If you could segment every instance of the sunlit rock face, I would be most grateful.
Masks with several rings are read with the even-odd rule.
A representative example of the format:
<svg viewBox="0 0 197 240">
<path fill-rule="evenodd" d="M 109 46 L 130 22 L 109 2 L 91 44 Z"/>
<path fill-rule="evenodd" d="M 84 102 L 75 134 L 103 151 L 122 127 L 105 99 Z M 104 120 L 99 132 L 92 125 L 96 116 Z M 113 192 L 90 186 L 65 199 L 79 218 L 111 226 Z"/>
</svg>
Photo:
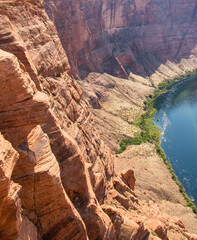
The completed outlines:
<svg viewBox="0 0 197 240">
<path fill-rule="evenodd" d="M 8 178 L 3 190 L 8 198 L 12 195 L 13 200 L 7 203 L 5 198 L 5 204 L 12 207 L 13 211 L 6 216 L 0 205 L 0 216 L 1 220 L 0 239 L 8 239 L 10 234 L 21 240 L 28 228 L 36 240 L 40 236 L 44 239 L 88 239 L 88 235 L 92 235 L 94 239 L 101 238 L 109 238 L 115 234 L 110 219 L 101 208 L 99 203 L 103 202 L 107 182 L 114 174 L 112 157 L 109 149 L 104 143 L 95 129 L 93 117 L 88 109 L 88 105 L 83 96 L 82 91 L 75 81 L 69 76 L 70 68 L 66 54 L 62 46 L 53 23 L 48 18 L 41 1 L 28 1 L 0 2 L 0 80 L 1 84 L 0 93 L 0 131 L 5 139 L 10 142 L 19 154 L 19 157 L 9 159 L 11 165 L 2 170 Z M 8 232 L 6 224 L 9 220 L 12 227 L 12 232 Z M 0 180 L 0 184 L 4 185 L 4 177 Z M 3 167 L 7 160 L 3 160 Z"/>
<path fill-rule="evenodd" d="M 53 0 L 49 1 L 45 1 L 45 7 L 48 14 L 55 24 L 59 34 L 62 44 L 68 55 L 73 73 L 78 74 L 83 78 L 89 71 L 106 72 L 126 78 L 130 72 L 144 76 L 149 76 L 156 71 L 161 64 L 165 64 L 168 60 L 177 64 L 183 68 L 187 68 L 193 64 L 197 55 L 197 34 L 196 30 L 197 24 L 197 19 L 196 15 L 197 9 L 197 4 L 195 0 L 190 0 L 186 1 L 182 0 L 169 1 L 161 0 L 119 0 L 115 1 L 109 0 L 100 0 L 96 1 L 84 0 L 78 1 L 58 0 Z"/>
</svg>

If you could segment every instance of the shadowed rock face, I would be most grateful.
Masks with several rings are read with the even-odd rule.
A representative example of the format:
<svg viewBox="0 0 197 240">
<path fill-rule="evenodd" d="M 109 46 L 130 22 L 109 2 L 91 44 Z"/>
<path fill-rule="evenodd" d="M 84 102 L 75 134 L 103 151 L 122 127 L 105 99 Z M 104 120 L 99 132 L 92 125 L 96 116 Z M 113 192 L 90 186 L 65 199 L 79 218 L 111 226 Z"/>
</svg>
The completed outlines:
<svg viewBox="0 0 197 240">
<path fill-rule="evenodd" d="M 161 0 L 119 0 L 115 1 L 107 0 L 99 0 L 95 1 L 83 0 L 79 1 L 55 0 L 49 1 L 45 0 L 45 7 L 48 14 L 55 24 L 61 40 L 62 44 L 68 55 L 73 72 L 78 74 L 83 78 L 89 71 L 97 71 L 106 72 L 123 78 L 127 77 L 130 72 L 144 76 L 149 76 L 156 71 L 161 64 L 165 64 L 167 60 L 183 65 L 187 65 L 186 62 L 181 63 L 182 58 L 194 60 L 188 63 L 193 62 L 197 55 L 196 41 L 197 37 L 196 26 L 197 28 L 197 4 L 195 0 L 184 1 L 182 0 L 169 1 Z"/>
</svg>

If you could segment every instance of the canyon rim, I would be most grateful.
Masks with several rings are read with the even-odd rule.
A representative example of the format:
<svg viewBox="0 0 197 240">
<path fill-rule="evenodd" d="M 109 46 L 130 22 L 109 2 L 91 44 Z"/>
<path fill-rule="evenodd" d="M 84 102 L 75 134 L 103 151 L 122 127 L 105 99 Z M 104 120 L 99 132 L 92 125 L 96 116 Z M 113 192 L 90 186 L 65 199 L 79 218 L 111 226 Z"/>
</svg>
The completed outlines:
<svg viewBox="0 0 197 240">
<path fill-rule="evenodd" d="M 140 130 L 131 124 L 143 111 L 143 103 L 160 83 L 195 69 L 197 65 L 197 2 L 193 0 L 90 0 L 0 0 L 0 152 L 0 239 L 60 240 L 139 239 L 197 239 L 197 217 L 187 205 L 184 199 L 166 166 L 156 152 L 154 144 L 148 143 L 129 147 L 122 153 L 116 156 L 115 152 L 121 139 L 125 137 L 132 137 Z"/>
</svg>

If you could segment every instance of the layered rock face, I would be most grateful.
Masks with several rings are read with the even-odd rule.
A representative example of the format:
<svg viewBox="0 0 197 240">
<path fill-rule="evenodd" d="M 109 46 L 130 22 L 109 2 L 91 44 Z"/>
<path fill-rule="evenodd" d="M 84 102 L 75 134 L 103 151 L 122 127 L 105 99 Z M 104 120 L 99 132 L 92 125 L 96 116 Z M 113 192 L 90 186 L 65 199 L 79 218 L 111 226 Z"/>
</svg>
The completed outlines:
<svg viewBox="0 0 197 240">
<path fill-rule="evenodd" d="M 106 0 L 92 1 L 86 0 L 78 1 L 58 0 L 52 0 L 50 1 L 45 1 L 45 8 L 50 17 L 54 22 L 58 31 L 63 47 L 69 55 L 69 59 L 72 69 L 83 77 L 90 71 L 102 72 L 106 72 L 119 77 L 127 78 L 131 72 L 143 76 L 150 76 L 158 69 L 161 64 L 166 64 L 170 70 L 175 70 L 175 67 L 169 66 L 168 61 L 180 66 L 185 69 L 192 68 L 197 56 L 196 41 L 197 36 L 196 34 L 197 20 L 196 16 L 197 10 L 196 0 L 183 1 L 181 0 L 172 1 L 150 0 L 116 0 L 118 1 Z"/>
<path fill-rule="evenodd" d="M 27 2 L 6 2 L 0 4 L 1 14 L 1 35 L 0 46 L 1 50 L 0 65 L 1 72 L 0 129 L 3 135 L 19 153 L 19 158 L 13 172 L 9 177 L 22 188 L 19 195 L 21 202 L 22 214 L 31 221 L 38 235 L 45 239 L 87 239 L 89 234 L 93 239 L 100 238 L 107 239 L 114 234 L 111 221 L 101 208 L 98 201 L 103 201 L 107 181 L 113 174 L 113 164 L 109 149 L 104 144 L 95 130 L 91 113 L 87 110 L 87 104 L 82 95 L 82 91 L 68 74 L 70 68 L 66 56 L 54 27 L 48 18 L 41 3 L 37 2 L 25 1 Z M 8 235 L 2 235 L 7 240 Z M 22 223 L 17 227 L 20 230 Z M 23 12 L 22 17 L 19 12 Z"/>
<path fill-rule="evenodd" d="M 170 239 L 169 235 L 174 239 L 197 239 L 196 235 L 189 234 L 181 220 L 170 216 L 166 212 L 161 210 L 156 202 L 141 201 L 134 191 L 135 183 L 134 172 L 130 169 L 121 171 L 116 174 L 114 170 L 114 158 L 96 130 L 92 113 L 88 109 L 88 104 L 84 97 L 81 89 L 70 75 L 70 67 L 67 56 L 62 46 L 54 26 L 47 16 L 42 1 L 0 1 L 0 8 L 0 133 L 0 239 L 36 240 L 45 239 L 91 240 L 106 239 Z M 84 59 L 92 64 L 91 72 L 96 67 L 100 68 L 96 61 L 97 57 L 91 51 L 95 45 L 88 44 L 90 31 L 81 31 L 82 46 L 73 40 L 73 44 L 68 51 L 69 61 L 74 61 L 70 52 L 75 45 L 77 50 L 73 50 L 73 55 L 85 46 L 89 53 L 85 51 L 76 56 L 84 72 L 83 63 Z M 181 205 L 186 216 L 197 226 L 195 216 L 187 209 Z M 80 24 L 83 23 L 83 15 L 78 15 L 78 21 L 70 16 L 70 21 L 80 28 Z M 68 11 L 73 8 L 77 10 L 82 8 L 83 4 L 76 1 L 69 4 Z M 142 92 L 138 95 L 141 103 L 150 90 L 146 88 L 147 94 Z M 80 73 L 78 66 L 74 69 L 76 76 Z M 180 194 L 180 202 L 175 207 L 184 202 Z M 197 232 L 195 228 L 189 229 L 191 233 Z M 133 89 L 134 83 L 129 87 L 129 92 Z M 122 74 L 125 70 L 119 66 Z M 72 16 L 78 13 L 73 10 Z M 86 45 L 82 45 L 86 39 Z M 174 184 L 172 178 L 170 183 Z M 65 5 L 61 5 L 63 10 Z M 73 28 L 70 33 L 74 33 Z"/>
</svg>

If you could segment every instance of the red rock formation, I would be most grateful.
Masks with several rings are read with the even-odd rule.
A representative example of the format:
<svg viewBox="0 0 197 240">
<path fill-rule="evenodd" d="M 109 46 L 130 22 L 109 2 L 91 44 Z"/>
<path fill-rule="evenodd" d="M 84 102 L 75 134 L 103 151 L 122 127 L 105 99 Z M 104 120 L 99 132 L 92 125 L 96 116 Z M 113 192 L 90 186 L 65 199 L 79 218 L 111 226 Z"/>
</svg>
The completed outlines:
<svg viewBox="0 0 197 240">
<path fill-rule="evenodd" d="M 50 139 L 50 145 L 59 165 L 61 181 L 64 189 L 83 219 L 85 223 L 88 233 L 94 239 L 99 237 L 103 239 L 113 235 L 113 231 L 110 220 L 99 205 L 92 187 L 93 185 L 99 201 L 102 201 L 105 193 L 106 181 L 113 173 L 113 166 L 110 152 L 94 129 L 94 125 L 92 117 L 87 108 L 87 104 L 83 98 L 81 90 L 73 80 L 68 76 L 66 72 L 69 67 L 67 64 L 67 59 L 56 33 L 55 29 L 52 25 L 39 2 L 32 4 L 30 0 L 22 4 L 14 2 L 7 3 L 0 5 L 3 22 L 6 22 L 14 28 L 20 29 L 18 38 L 13 37 L 6 39 L 9 35 L 17 33 L 8 28 L 2 28 L 2 38 L 6 41 L 1 41 L 0 48 L 16 54 L 16 56 L 10 53 L 1 50 L 0 67 L 5 70 L 0 72 L 2 85 L 1 92 L 0 109 L 1 113 L 0 124 L 0 129 L 3 134 L 13 145 L 21 150 L 21 143 L 23 148 L 24 142 L 26 142 L 31 131 L 39 124 Z M 28 180 L 27 176 L 20 172 L 21 167 L 16 167 L 14 179 L 21 184 L 22 188 L 21 197 L 27 217 L 37 226 L 39 233 L 43 236 L 57 239 L 63 230 L 66 221 L 63 215 L 51 222 L 51 215 L 48 218 L 52 225 L 47 224 L 47 216 L 43 224 L 37 223 L 42 221 L 34 210 L 33 203 L 25 203 L 25 196 L 26 192 L 33 194 L 31 187 L 32 178 L 41 178 L 36 174 L 34 164 L 32 165 L 23 154 L 17 166 L 23 164 L 27 160 L 27 169 L 30 175 Z M 27 56 L 34 53 L 35 61 L 31 61 L 32 69 L 36 69 L 41 92 L 37 90 L 36 86 L 30 77 L 32 72 L 27 71 L 30 64 L 27 58 L 23 58 L 25 51 Z M 47 179 L 47 174 L 44 180 L 38 183 L 41 192 L 43 181 L 54 181 Z M 60 77 L 52 78 L 49 76 L 61 76 L 60 71 L 65 73 Z M 77 234 L 76 229 L 68 235 Z M 18 16 L 20 11 L 23 12 L 23 17 Z M 20 46 L 17 43 L 19 36 L 21 41 Z M 47 200 L 41 204 L 48 205 Z M 81 230 L 77 228 L 80 233 L 85 236 Z M 60 48 L 55 49 L 59 43 Z M 23 174 L 27 179 L 23 180 Z M 61 203 L 66 207 L 67 199 L 65 204 Z M 42 29 L 43 22 L 45 28 Z M 56 61 L 56 65 L 51 63 Z M 29 38 L 27 43 L 27 34 Z M 80 223 L 82 227 L 84 223 Z M 78 235 L 78 239 L 82 238 Z"/>
<path fill-rule="evenodd" d="M 133 190 L 134 190 L 135 182 L 136 180 L 134 176 L 134 171 L 130 169 L 126 170 L 123 170 L 125 171 L 121 173 L 122 180 Z"/>
<path fill-rule="evenodd" d="M 37 126 L 28 134 L 26 142 L 19 145 L 17 149 L 20 154 L 20 157 L 15 167 L 12 177 L 13 181 L 19 183 L 22 187 L 19 195 L 22 203 L 22 206 L 27 217 L 37 228 L 39 232 L 43 237 L 45 239 L 63 239 L 71 237 L 74 239 L 87 239 L 87 235 L 86 228 L 79 214 L 74 207 L 63 188 L 60 176 L 60 169 L 57 160 L 53 154 L 50 147 L 49 140 L 46 134 L 44 134 L 40 126 Z"/>
<path fill-rule="evenodd" d="M 14 150 L 9 142 L 5 141 L 2 135 L 0 135 L 0 191 L 0 239 L 16 239 L 20 224 L 22 220 L 20 215 L 21 209 L 20 198 L 19 200 L 18 194 L 20 190 L 20 186 L 11 181 L 11 178 L 14 167 L 18 158 L 18 153 Z"/>
<path fill-rule="evenodd" d="M 151 220 L 151 219 L 147 221 L 146 224 L 150 229 L 154 231 L 159 238 L 163 240 L 168 240 L 167 233 L 167 229 L 166 229 L 164 224 L 161 222 L 157 220 Z"/>
<path fill-rule="evenodd" d="M 45 1 L 45 7 L 51 18 L 54 21 L 59 35 L 62 40 L 63 45 L 67 53 L 70 63 L 72 67 L 72 73 L 77 77 L 79 73 L 94 71 L 101 71 L 101 70 L 98 64 L 97 56 L 93 52 L 93 46 L 91 42 L 91 34 L 87 25 L 85 18 L 85 16 L 81 10 L 84 7 L 85 1 L 79 1 L 75 0 L 71 2 L 69 1 L 62 1 L 64 2 L 58 1 Z M 59 17 L 56 16 L 61 16 L 61 21 Z"/>
<path fill-rule="evenodd" d="M 44 11 L 41 1 L 33 1 L 34 6 L 30 0 L 24 3 L 20 2 L 10 1 L 9 7 L 2 3 L 0 7 L 1 7 L 1 16 L 0 20 L 1 22 L 0 26 L 1 36 L 1 49 L 6 51 L 11 52 L 16 55 L 19 60 L 24 64 L 26 69 L 32 78 L 33 79 L 37 73 L 43 76 L 55 76 L 60 73 L 64 71 L 70 71 L 70 68 L 68 64 L 68 61 L 56 32 L 54 25 L 49 21 Z M 24 14 L 19 15 L 19 10 Z"/>
<path fill-rule="evenodd" d="M 83 77 L 85 73 L 92 71 L 101 71 L 110 73 L 117 76 L 126 77 L 127 73 L 133 72 L 145 76 L 149 76 L 156 71 L 161 64 L 166 64 L 167 60 L 179 64 L 183 68 L 188 69 L 188 65 L 192 65 L 193 60 L 197 57 L 196 42 L 197 35 L 195 30 L 197 23 L 196 13 L 197 7 L 195 0 L 184 1 L 180 0 L 171 1 L 159 0 L 144 0 L 140 1 L 136 0 L 115 1 L 107 0 L 92 1 L 88 0 L 75 1 L 71 3 L 67 0 L 53 0 L 49 1 L 45 0 L 45 7 L 50 17 L 54 22 L 58 31 L 63 46 L 68 54 L 72 69 Z M 188 61 L 183 61 L 184 57 Z"/>
</svg>

